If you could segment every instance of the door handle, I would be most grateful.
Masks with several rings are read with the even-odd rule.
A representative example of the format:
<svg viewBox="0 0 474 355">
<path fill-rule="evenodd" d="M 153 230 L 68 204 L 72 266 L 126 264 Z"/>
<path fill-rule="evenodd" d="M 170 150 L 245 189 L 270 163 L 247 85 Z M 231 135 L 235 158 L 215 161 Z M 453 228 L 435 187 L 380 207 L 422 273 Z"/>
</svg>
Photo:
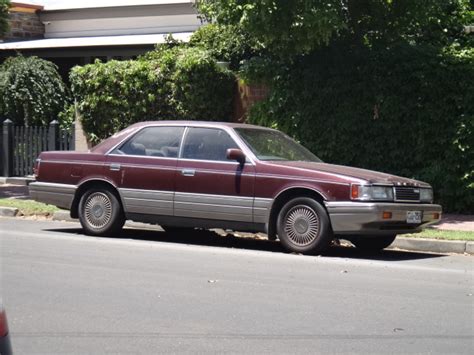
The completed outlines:
<svg viewBox="0 0 474 355">
<path fill-rule="evenodd" d="M 182 175 L 185 176 L 194 176 L 195 174 L 195 170 L 193 169 L 183 169 L 181 172 Z"/>
<path fill-rule="evenodd" d="M 112 163 L 110 166 L 110 170 L 113 171 L 120 171 L 121 167 L 121 165 L 117 163 Z"/>
</svg>

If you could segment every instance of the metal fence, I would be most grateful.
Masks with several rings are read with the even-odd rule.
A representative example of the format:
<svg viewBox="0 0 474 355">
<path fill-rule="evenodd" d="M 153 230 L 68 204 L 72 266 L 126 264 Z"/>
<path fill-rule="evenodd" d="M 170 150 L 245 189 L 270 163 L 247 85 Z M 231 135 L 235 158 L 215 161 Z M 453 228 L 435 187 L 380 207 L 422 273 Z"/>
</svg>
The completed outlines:
<svg viewBox="0 0 474 355">
<path fill-rule="evenodd" d="M 0 159 L 0 170 L 3 176 L 23 176 L 32 175 L 35 161 L 38 156 L 42 151 L 55 150 L 74 150 L 74 125 L 71 130 L 60 129 L 58 121 L 53 121 L 46 127 L 34 127 L 14 126 L 12 122 L 8 119 L 3 122 L 2 143 L 1 141 L 2 153 Z"/>
</svg>

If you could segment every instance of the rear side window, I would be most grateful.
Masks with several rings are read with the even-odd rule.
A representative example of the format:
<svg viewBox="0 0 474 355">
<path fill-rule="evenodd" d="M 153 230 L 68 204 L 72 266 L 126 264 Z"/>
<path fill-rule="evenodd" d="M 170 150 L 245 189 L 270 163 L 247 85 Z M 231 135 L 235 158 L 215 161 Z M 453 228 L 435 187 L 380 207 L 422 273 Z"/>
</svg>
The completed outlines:
<svg viewBox="0 0 474 355">
<path fill-rule="evenodd" d="M 113 154 L 119 154 L 143 156 L 177 158 L 178 156 L 180 144 L 184 130 L 184 127 L 167 127 L 150 127 L 143 129 L 126 142 L 120 147 L 114 150 Z"/>
<path fill-rule="evenodd" d="M 232 138 L 230 137 L 228 133 L 220 129 L 206 128 L 189 128 L 188 132 L 186 135 L 183 150 L 182 158 L 185 159 L 206 160 L 221 161 L 228 161 L 226 153 L 229 148 L 239 148 Z"/>
</svg>

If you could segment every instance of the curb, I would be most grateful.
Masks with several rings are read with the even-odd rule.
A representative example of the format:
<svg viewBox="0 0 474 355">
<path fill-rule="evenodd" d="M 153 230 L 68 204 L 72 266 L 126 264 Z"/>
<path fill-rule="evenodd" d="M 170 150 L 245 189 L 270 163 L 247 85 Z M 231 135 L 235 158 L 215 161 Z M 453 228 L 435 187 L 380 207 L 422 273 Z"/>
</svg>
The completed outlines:
<svg viewBox="0 0 474 355">
<path fill-rule="evenodd" d="M 19 212 L 18 208 L 10 207 L 0 207 L 0 216 L 3 217 L 16 217 Z"/>
<path fill-rule="evenodd" d="M 412 251 L 430 252 L 439 253 L 454 253 L 463 254 L 465 253 L 473 255 L 474 253 L 474 242 L 470 241 L 446 240 L 431 239 L 421 238 L 411 238 L 397 237 L 394 242 L 390 245 L 389 249 L 400 249 Z"/>
<path fill-rule="evenodd" d="M 400 249 L 417 252 L 448 253 L 467 254 L 474 255 L 474 241 L 439 240 L 437 239 L 413 238 L 397 237 L 390 247 L 387 249 Z M 71 218 L 69 211 L 65 210 L 54 212 L 51 220 L 58 221 L 77 222 L 79 219 Z M 18 213 L 18 208 L 0 207 L 0 216 L 5 217 L 15 217 Z"/>
<path fill-rule="evenodd" d="M 60 210 L 62 211 L 58 211 L 54 212 L 53 217 L 52 215 L 52 220 L 57 221 L 78 222 L 78 219 L 73 218 L 70 216 L 70 212 L 66 210 Z"/>
<path fill-rule="evenodd" d="M 0 184 L 10 184 L 14 185 L 27 186 L 31 183 L 35 181 L 35 178 L 23 177 L 0 177 Z"/>
</svg>

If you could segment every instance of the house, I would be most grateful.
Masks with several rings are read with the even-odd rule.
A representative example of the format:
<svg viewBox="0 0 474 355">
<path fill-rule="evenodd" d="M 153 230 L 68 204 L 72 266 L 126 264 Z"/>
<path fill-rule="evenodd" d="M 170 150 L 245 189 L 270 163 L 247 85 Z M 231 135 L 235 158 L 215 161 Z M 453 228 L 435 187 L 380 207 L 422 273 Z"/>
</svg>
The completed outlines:
<svg viewBox="0 0 474 355">
<path fill-rule="evenodd" d="M 103 60 L 132 58 L 154 48 L 157 43 L 163 43 L 168 34 L 172 34 L 175 39 L 187 41 L 193 32 L 202 25 L 193 0 L 83 0 L 79 1 L 57 0 L 33 0 L 11 3 L 10 18 L 10 30 L 0 44 L 0 59 L 20 53 L 27 55 L 35 55 L 52 61 L 57 64 L 62 75 L 66 76 L 72 66 L 88 64 L 97 58 Z"/>
</svg>

